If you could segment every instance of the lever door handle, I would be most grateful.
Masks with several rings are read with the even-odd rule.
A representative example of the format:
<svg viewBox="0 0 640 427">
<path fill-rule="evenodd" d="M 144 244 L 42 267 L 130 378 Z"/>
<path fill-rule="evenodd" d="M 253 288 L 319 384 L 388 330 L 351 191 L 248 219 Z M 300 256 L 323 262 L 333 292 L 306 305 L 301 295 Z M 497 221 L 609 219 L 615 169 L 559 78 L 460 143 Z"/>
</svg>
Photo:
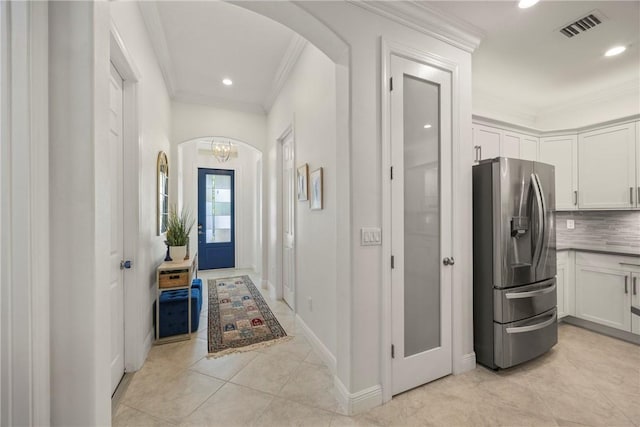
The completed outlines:
<svg viewBox="0 0 640 427">
<path fill-rule="evenodd" d="M 452 257 L 445 257 L 443 260 L 443 264 L 446 266 L 453 265 L 455 264 L 454 258 Z"/>
<path fill-rule="evenodd" d="M 120 263 L 120 269 L 130 269 L 132 266 L 132 262 L 129 260 L 122 260 Z"/>
</svg>

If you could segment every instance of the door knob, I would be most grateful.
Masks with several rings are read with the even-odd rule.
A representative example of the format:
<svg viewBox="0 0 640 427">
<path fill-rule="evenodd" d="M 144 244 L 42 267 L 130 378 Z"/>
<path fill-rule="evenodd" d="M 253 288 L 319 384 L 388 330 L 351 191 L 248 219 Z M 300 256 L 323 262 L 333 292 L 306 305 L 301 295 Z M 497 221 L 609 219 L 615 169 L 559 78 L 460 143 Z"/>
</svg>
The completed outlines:
<svg viewBox="0 0 640 427">
<path fill-rule="evenodd" d="M 130 269 L 132 266 L 132 264 L 130 260 L 122 260 L 120 264 L 120 269 Z"/>
<path fill-rule="evenodd" d="M 454 265 L 455 262 L 453 257 L 445 257 L 443 260 L 443 264 L 446 266 L 450 265 Z"/>
</svg>

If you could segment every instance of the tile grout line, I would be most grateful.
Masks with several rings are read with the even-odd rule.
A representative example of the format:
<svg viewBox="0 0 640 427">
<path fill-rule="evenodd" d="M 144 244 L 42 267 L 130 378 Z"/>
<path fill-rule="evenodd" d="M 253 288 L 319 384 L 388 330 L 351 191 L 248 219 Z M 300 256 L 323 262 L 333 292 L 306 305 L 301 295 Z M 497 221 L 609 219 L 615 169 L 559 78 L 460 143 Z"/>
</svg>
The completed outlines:
<svg viewBox="0 0 640 427">
<path fill-rule="evenodd" d="M 140 412 L 158 421 L 166 422 L 172 425 L 177 426 L 179 425 L 170 420 L 154 415 L 144 410 L 131 406 L 132 405 L 121 404 L 121 405 L 133 410 Z M 113 418 L 112 421 L 113 423 Z"/>
</svg>

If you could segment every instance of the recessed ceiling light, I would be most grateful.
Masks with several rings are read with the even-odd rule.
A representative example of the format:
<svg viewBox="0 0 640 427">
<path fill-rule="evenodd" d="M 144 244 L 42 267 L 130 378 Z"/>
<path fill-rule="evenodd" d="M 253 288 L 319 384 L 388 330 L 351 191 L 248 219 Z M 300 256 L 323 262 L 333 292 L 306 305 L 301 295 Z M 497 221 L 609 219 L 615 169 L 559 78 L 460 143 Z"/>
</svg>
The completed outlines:
<svg viewBox="0 0 640 427">
<path fill-rule="evenodd" d="M 523 9 L 531 7 L 540 1 L 538 0 L 520 0 L 518 6 Z"/>
<path fill-rule="evenodd" d="M 424 127 L 426 129 L 428 129 L 432 127 L 432 125 L 430 124 L 425 124 Z"/>
<path fill-rule="evenodd" d="M 224 78 L 222 81 L 223 84 L 227 86 L 229 86 L 233 84 L 232 80 L 228 78 Z"/>
<path fill-rule="evenodd" d="M 607 56 L 608 57 L 617 55 L 625 51 L 627 47 L 623 46 L 615 46 L 617 47 L 610 48 L 610 49 L 606 51 L 605 56 Z"/>
</svg>

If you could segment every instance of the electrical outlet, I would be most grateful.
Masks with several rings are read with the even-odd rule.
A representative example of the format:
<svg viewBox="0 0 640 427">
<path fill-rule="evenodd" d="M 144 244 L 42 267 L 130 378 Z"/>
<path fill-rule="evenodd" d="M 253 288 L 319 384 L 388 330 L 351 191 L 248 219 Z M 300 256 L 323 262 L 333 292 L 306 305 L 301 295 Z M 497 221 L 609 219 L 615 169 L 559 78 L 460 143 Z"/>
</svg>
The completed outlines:
<svg viewBox="0 0 640 427">
<path fill-rule="evenodd" d="M 309 311 L 313 311 L 313 302 L 311 297 L 308 297 L 307 303 L 308 301 L 308 307 Z"/>
<path fill-rule="evenodd" d="M 575 229 L 575 221 L 572 219 L 568 219 L 567 222 L 567 229 L 571 230 Z"/>
</svg>

